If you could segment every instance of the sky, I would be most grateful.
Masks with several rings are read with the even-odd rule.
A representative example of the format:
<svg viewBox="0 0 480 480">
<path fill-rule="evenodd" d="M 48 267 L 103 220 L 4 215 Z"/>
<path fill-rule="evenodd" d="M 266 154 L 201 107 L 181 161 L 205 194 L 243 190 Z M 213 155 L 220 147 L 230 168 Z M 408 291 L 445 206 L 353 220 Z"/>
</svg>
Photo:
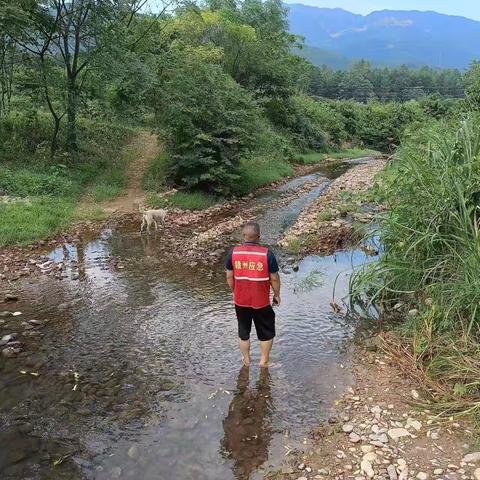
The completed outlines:
<svg viewBox="0 0 480 480">
<path fill-rule="evenodd" d="M 301 3 L 321 7 L 327 7 L 332 8 L 339 7 L 354 13 L 367 14 L 373 11 L 385 9 L 396 10 L 431 10 L 452 15 L 458 15 L 477 20 L 480 20 L 480 0 L 283 0 L 287 3 Z"/>
</svg>

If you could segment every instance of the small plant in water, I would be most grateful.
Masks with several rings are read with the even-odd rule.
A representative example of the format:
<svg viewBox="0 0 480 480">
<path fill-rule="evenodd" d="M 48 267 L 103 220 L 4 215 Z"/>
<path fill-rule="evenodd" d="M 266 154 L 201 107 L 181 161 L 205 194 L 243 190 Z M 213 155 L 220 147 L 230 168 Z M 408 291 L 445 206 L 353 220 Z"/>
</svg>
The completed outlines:
<svg viewBox="0 0 480 480">
<path fill-rule="evenodd" d="M 305 277 L 298 282 L 294 284 L 294 293 L 307 293 L 318 287 L 322 286 L 324 283 L 324 272 L 319 270 L 313 270 Z"/>
</svg>

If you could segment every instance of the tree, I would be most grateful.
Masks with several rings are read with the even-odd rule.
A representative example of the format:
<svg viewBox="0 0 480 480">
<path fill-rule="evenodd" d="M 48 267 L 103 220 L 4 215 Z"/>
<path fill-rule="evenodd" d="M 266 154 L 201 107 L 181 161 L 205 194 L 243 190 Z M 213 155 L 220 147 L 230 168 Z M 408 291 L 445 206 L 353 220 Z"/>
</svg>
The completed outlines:
<svg viewBox="0 0 480 480">
<path fill-rule="evenodd" d="M 475 60 L 470 67 L 470 68 L 466 74 L 466 92 L 465 101 L 468 108 L 476 111 L 480 110 L 480 63 Z"/>
<path fill-rule="evenodd" d="M 260 113 L 250 95 L 227 74 L 223 70 L 221 63 L 222 58 L 221 51 L 216 48 L 186 46 L 175 42 L 160 68 L 158 81 L 153 93 L 157 120 L 164 135 L 171 160 L 169 176 L 174 183 L 195 190 L 201 190 L 216 194 L 228 195 L 234 190 L 241 158 L 255 143 Z"/>
<path fill-rule="evenodd" d="M 56 149 L 57 137 L 62 117 L 67 116 L 66 150 L 72 154 L 78 150 L 77 127 L 78 99 L 83 89 L 88 70 L 107 42 L 115 41 L 115 34 L 119 37 L 132 25 L 135 17 L 148 1 L 144 0 L 128 0 L 120 2 L 115 0 L 48 0 L 44 1 L 24 0 L 15 0 L 11 2 L 1 1 L 0 10 L 10 26 L 8 33 L 22 51 L 36 58 L 39 61 L 45 99 L 54 121 L 54 132 L 52 142 L 52 155 Z M 51 84 L 51 77 L 47 70 L 52 61 L 63 68 L 65 82 L 61 85 L 57 83 Z M 63 111 L 59 111 L 58 99 L 62 99 Z M 155 18 L 164 13 L 164 9 Z M 141 38 L 146 33 L 142 31 Z"/>
</svg>

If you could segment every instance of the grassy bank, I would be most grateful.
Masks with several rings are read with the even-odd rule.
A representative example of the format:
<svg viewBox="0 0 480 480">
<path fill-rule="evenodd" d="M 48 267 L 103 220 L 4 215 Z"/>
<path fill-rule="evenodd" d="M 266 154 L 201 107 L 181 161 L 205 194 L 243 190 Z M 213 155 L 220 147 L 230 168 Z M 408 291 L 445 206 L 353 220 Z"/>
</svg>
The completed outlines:
<svg viewBox="0 0 480 480">
<path fill-rule="evenodd" d="M 353 305 L 367 311 L 373 306 L 397 325 L 394 330 L 398 341 L 408 353 L 409 371 L 422 374 L 426 386 L 436 401 L 435 408 L 449 415 L 460 412 L 480 413 L 480 367 L 478 339 L 480 332 L 480 232 L 478 226 L 478 217 L 480 202 L 480 130 L 477 117 L 461 123 L 436 123 L 410 136 L 404 144 L 382 178 L 381 195 L 388 208 L 388 213 L 380 222 L 379 234 L 385 249 L 380 261 L 357 273 L 352 280 Z"/>
<path fill-rule="evenodd" d="M 25 244 L 42 239 L 65 229 L 75 220 L 92 219 L 99 218 L 100 214 L 94 207 L 77 211 L 76 207 L 82 195 L 87 192 L 97 201 L 113 198 L 121 192 L 127 181 L 125 169 L 129 159 L 122 155 L 123 148 L 133 134 L 133 130 L 123 126 L 80 120 L 81 149 L 75 159 L 71 158 L 61 151 L 51 160 L 47 149 L 50 132 L 50 125 L 46 116 L 36 115 L 34 119 L 23 115 L 13 114 L 2 121 L 0 128 L 0 195 L 11 197 L 16 201 L 0 204 L 0 246 L 15 244 Z"/>
<path fill-rule="evenodd" d="M 349 159 L 353 159 L 367 157 L 375 157 L 381 155 L 381 153 L 375 150 L 368 149 L 352 148 L 338 150 L 333 150 L 326 153 L 317 152 L 313 152 L 304 154 L 300 154 L 296 159 L 298 163 L 307 165 L 312 164 L 318 163 L 325 160 L 330 159 L 340 160 Z"/>
</svg>

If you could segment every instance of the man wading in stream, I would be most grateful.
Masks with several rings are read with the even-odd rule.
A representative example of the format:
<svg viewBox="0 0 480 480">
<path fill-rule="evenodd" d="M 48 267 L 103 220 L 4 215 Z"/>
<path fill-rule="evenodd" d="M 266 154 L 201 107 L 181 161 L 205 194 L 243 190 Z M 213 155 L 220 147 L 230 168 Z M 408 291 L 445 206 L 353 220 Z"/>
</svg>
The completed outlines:
<svg viewBox="0 0 480 480">
<path fill-rule="evenodd" d="M 242 231 L 244 241 L 243 245 L 235 247 L 229 252 L 226 263 L 226 274 L 227 282 L 234 293 L 234 301 L 238 324 L 239 344 L 245 366 L 249 366 L 251 361 L 250 354 L 250 334 L 253 320 L 261 349 L 260 367 L 270 367 L 269 357 L 275 335 L 275 314 L 270 302 L 270 286 L 273 291 L 273 305 L 280 305 L 280 280 L 277 261 L 273 253 L 266 247 L 260 246 L 260 228 L 257 222 L 247 222 Z"/>
</svg>

